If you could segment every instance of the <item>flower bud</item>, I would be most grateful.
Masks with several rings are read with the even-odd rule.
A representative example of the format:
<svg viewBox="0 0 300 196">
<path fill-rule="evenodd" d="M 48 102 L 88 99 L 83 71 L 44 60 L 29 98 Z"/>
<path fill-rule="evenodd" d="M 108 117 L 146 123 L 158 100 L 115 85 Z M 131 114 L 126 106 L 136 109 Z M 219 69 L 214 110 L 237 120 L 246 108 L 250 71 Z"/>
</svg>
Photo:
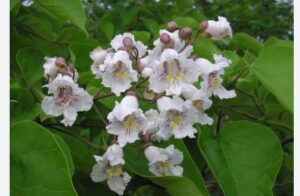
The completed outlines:
<svg viewBox="0 0 300 196">
<path fill-rule="evenodd" d="M 151 162 L 155 162 L 158 158 L 160 155 L 159 149 L 157 147 L 153 146 L 148 146 L 150 147 L 147 147 L 144 151 L 145 156 L 147 160 L 151 163 Z"/>
<path fill-rule="evenodd" d="M 171 38 L 169 34 L 165 33 L 164 33 L 160 35 L 160 41 L 164 43 L 164 44 L 168 44 L 171 40 Z"/>
<path fill-rule="evenodd" d="M 127 90 L 126 95 L 136 96 L 136 92 L 134 91 L 128 91 Z"/>
<path fill-rule="evenodd" d="M 191 57 L 193 61 L 196 61 L 198 57 L 195 55 L 194 55 Z"/>
<path fill-rule="evenodd" d="M 200 32 L 204 32 L 208 27 L 209 24 L 207 20 L 205 20 L 201 22 L 198 28 L 198 29 Z"/>
<path fill-rule="evenodd" d="M 180 37 L 185 40 L 187 40 L 191 38 L 192 34 L 192 29 L 189 27 L 183 27 L 185 28 L 181 29 L 180 33 Z"/>
<path fill-rule="evenodd" d="M 168 22 L 167 25 L 166 29 L 170 32 L 173 32 L 179 29 L 178 24 L 177 26 L 176 22 L 172 21 L 170 22 Z"/>
<path fill-rule="evenodd" d="M 64 58 L 62 57 L 57 57 L 55 62 L 56 66 L 61 67 L 65 66 L 66 63 Z"/>
<path fill-rule="evenodd" d="M 123 41 L 123 45 L 128 49 L 132 49 L 134 46 L 132 38 L 128 37 L 124 37 Z"/>
<path fill-rule="evenodd" d="M 153 100 L 155 97 L 155 93 L 148 88 L 150 87 L 148 87 L 144 90 L 143 97 L 148 100 Z"/>
<path fill-rule="evenodd" d="M 113 48 L 109 48 L 105 50 L 108 52 L 106 53 L 110 53 L 114 52 L 114 49 Z"/>
<path fill-rule="evenodd" d="M 149 76 L 153 74 L 153 69 L 148 67 L 146 67 L 142 70 L 142 74 L 141 74 L 143 78 L 146 78 L 151 77 Z"/>
</svg>

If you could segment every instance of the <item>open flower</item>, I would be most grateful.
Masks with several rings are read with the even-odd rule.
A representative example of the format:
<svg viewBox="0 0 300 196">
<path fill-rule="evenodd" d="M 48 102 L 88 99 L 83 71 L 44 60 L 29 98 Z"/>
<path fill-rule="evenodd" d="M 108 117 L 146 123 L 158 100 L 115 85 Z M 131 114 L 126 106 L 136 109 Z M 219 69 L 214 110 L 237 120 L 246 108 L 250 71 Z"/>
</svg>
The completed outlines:
<svg viewBox="0 0 300 196">
<path fill-rule="evenodd" d="M 107 127 L 108 133 L 113 134 L 118 136 L 118 143 L 123 147 L 128 143 L 132 143 L 139 139 L 139 133 L 147 129 L 148 123 L 146 118 L 142 110 L 138 108 L 138 102 L 136 97 L 132 95 L 127 95 L 122 99 L 121 103 L 116 102 L 116 104 L 112 112 L 108 114 L 108 119 L 110 123 Z"/>
<path fill-rule="evenodd" d="M 190 110 L 192 119 L 193 117 L 194 122 L 199 123 L 203 125 L 207 125 L 206 124 L 210 125 L 213 123 L 213 119 L 209 117 L 206 113 L 203 113 L 212 105 L 212 101 L 198 89 L 192 85 L 188 85 L 183 89 L 183 93 L 182 94 L 185 99 L 193 101 L 192 102 Z"/>
<path fill-rule="evenodd" d="M 126 41 L 126 39 L 130 39 L 132 46 L 137 49 L 138 53 L 138 57 L 140 58 L 144 56 L 147 51 L 147 46 L 145 46 L 142 42 L 138 41 L 136 41 L 133 34 L 129 33 L 125 33 L 121 35 L 117 35 L 112 39 L 111 44 L 111 45 L 116 51 L 121 48 L 126 48 L 126 42 L 124 46 L 124 39 L 124 37 Z"/>
<path fill-rule="evenodd" d="M 50 82 L 51 82 L 56 78 L 58 74 L 67 75 L 73 78 L 74 81 L 77 81 L 78 77 L 78 74 L 76 70 L 73 66 L 67 65 L 63 57 L 52 57 L 54 58 L 45 57 L 45 64 L 43 65 L 44 71 L 44 77 Z"/>
<path fill-rule="evenodd" d="M 137 76 L 137 72 L 132 68 L 132 62 L 129 57 L 128 53 L 124 51 L 118 51 L 113 55 L 107 55 L 104 62 L 103 69 L 104 71 L 102 75 L 102 83 L 105 87 L 109 87 L 117 96 L 120 96 L 120 93 L 125 91 L 131 87 L 131 82 L 136 81 L 138 80 Z"/>
<path fill-rule="evenodd" d="M 179 34 L 179 30 L 173 31 L 175 32 L 170 32 L 166 30 L 160 30 L 159 32 L 160 36 L 161 37 L 154 41 L 154 47 L 152 50 L 148 50 L 148 55 L 142 59 L 141 60 L 141 66 L 144 67 L 149 67 L 153 69 L 154 65 L 157 60 L 159 61 L 161 56 L 163 52 L 166 48 L 171 48 L 178 52 L 179 52 L 183 49 L 185 44 L 183 40 L 180 39 Z M 193 50 L 193 46 L 189 45 L 182 52 L 187 56 L 189 56 Z M 161 38 L 162 36 L 167 37 L 168 41 L 167 42 L 163 42 Z"/>
<path fill-rule="evenodd" d="M 110 189 L 120 195 L 123 195 L 124 192 L 128 183 L 130 182 L 131 178 L 128 174 L 129 173 L 122 171 L 122 167 L 125 163 L 123 157 L 123 152 L 122 148 L 118 145 L 117 144 L 113 144 L 113 145 L 109 147 L 103 156 L 97 156 L 95 155 L 94 157 L 97 163 L 93 166 L 92 171 L 90 175 L 93 181 L 96 182 L 101 182 L 107 180 L 107 183 Z"/>
<path fill-rule="evenodd" d="M 147 147 L 144 152 L 145 156 L 149 162 L 149 171 L 153 173 L 156 176 L 181 176 L 183 172 L 183 168 L 181 166 L 177 166 L 183 161 L 183 154 L 177 149 L 175 149 L 173 145 L 171 145 L 164 149 L 153 146 L 151 146 Z"/>
<path fill-rule="evenodd" d="M 43 66 L 44 70 L 44 77 L 50 81 L 54 80 L 58 73 L 59 68 L 56 64 L 56 59 L 58 58 L 54 57 L 54 58 L 45 57 L 46 62 L 45 63 Z"/>
<path fill-rule="evenodd" d="M 160 141 L 164 138 L 161 138 L 157 133 L 159 130 L 159 126 L 162 120 L 161 116 L 157 110 L 151 109 L 147 111 L 146 110 L 145 115 L 147 119 L 148 123 L 147 129 L 144 129 L 143 132 L 144 135 L 149 135 L 151 139 L 151 140 L 156 141 Z"/>
<path fill-rule="evenodd" d="M 53 82 L 47 85 L 48 89 L 48 94 L 52 94 L 52 96 L 45 96 L 42 102 L 42 108 L 45 113 L 56 117 L 57 116 L 63 115 L 64 119 L 61 122 L 66 126 L 72 126 L 77 116 L 77 111 L 89 111 L 93 103 L 93 97 L 91 96 L 85 91 L 81 88 L 68 76 L 63 76 L 59 73 Z"/>
<path fill-rule="evenodd" d="M 181 139 L 180 138 L 188 137 L 193 138 L 195 138 L 194 134 L 198 131 L 192 126 L 193 124 L 193 118 L 192 118 L 190 110 L 192 102 L 189 100 L 185 101 L 180 98 L 181 97 L 175 96 L 172 99 L 168 97 L 162 97 L 157 100 L 157 106 L 160 112 L 162 117 L 162 121 L 160 125 L 160 128 L 157 134 L 159 136 L 165 140 L 169 139 L 173 134 L 175 138 Z"/>
<path fill-rule="evenodd" d="M 205 59 L 200 58 L 196 60 L 196 64 L 199 66 L 202 71 L 203 80 L 201 83 L 201 93 L 205 94 L 209 97 L 212 95 L 218 96 L 221 99 L 225 99 L 232 98 L 236 96 L 236 94 L 234 90 L 229 91 L 224 88 L 222 84 L 223 79 L 219 76 L 224 73 L 224 68 L 228 66 L 231 62 L 231 61 L 219 55 L 214 55 L 215 63 L 216 64 L 213 64 L 209 61 Z"/>
<path fill-rule="evenodd" d="M 103 70 L 104 72 L 104 67 L 103 65 L 106 55 L 112 55 L 112 53 L 108 53 L 107 51 L 102 49 L 99 47 L 95 49 L 90 53 L 90 57 L 93 61 L 93 65 L 92 63 L 91 68 L 92 73 L 97 77 L 95 78 L 102 78 Z"/>
<path fill-rule="evenodd" d="M 188 59 L 185 54 L 176 52 L 176 50 L 172 49 L 165 49 L 161 56 L 159 61 L 156 61 L 156 64 L 154 68 L 154 73 L 150 76 L 149 81 L 149 85 L 150 89 L 157 93 L 161 93 L 165 91 L 167 95 L 180 95 L 183 87 L 187 84 L 191 84 L 195 82 L 198 78 L 201 72 L 192 59 Z"/>
<path fill-rule="evenodd" d="M 228 36 L 232 37 L 232 30 L 230 24 L 225 17 L 219 16 L 218 19 L 218 21 L 208 20 L 208 25 L 205 31 L 207 33 L 211 36 L 211 39 L 215 40 L 219 40 L 226 36 Z"/>
</svg>

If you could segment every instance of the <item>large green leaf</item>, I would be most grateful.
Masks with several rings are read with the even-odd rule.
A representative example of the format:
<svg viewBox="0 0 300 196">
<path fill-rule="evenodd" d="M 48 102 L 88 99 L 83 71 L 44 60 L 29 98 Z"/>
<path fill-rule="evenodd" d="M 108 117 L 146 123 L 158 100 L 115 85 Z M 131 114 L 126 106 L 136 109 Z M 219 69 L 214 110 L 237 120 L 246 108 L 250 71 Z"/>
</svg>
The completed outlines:
<svg viewBox="0 0 300 196">
<path fill-rule="evenodd" d="M 92 61 L 90 57 L 89 56 L 90 52 L 97 47 L 97 45 L 89 43 L 76 43 L 70 45 L 69 49 L 71 53 L 71 57 L 73 62 L 75 65 L 76 69 L 80 72 L 85 72 L 90 71 L 90 66 L 92 65 Z"/>
<path fill-rule="evenodd" d="M 29 87 L 34 83 L 41 79 L 43 76 L 43 68 L 45 53 L 40 50 L 32 48 L 25 48 L 20 50 L 17 54 L 16 59 L 20 69 L 25 81 L 26 81 L 28 87 Z"/>
<path fill-rule="evenodd" d="M 224 124 L 221 128 L 218 137 L 213 136 L 211 128 L 207 127 L 203 128 L 201 136 L 198 139 L 198 145 L 208 165 L 225 194 L 229 196 L 243 196 L 272 195 L 272 189 L 276 176 L 278 173 L 281 165 L 283 154 L 279 140 L 271 129 L 262 125 L 247 121 L 235 121 Z"/>
<path fill-rule="evenodd" d="M 91 171 L 92 167 L 95 163 L 94 157 L 92 156 L 97 154 L 97 149 L 94 149 L 87 146 L 87 145 L 71 136 L 64 134 L 59 134 L 63 139 L 69 149 L 73 159 L 76 170 L 89 174 Z"/>
<path fill-rule="evenodd" d="M 24 121 L 14 124 L 11 128 L 11 139 L 10 143 L 11 149 L 11 195 L 16 196 L 22 195 L 27 196 L 51 196 L 55 195 L 60 196 L 72 196 L 77 195 L 73 186 L 72 181 L 69 164 L 68 163 L 67 156 L 54 135 L 46 129 L 35 123 L 30 121 Z"/>
<path fill-rule="evenodd" d="M 23 27 L 24 26 L 27 29 L 34 34 L 52 41 L 55 40 L 56 36 L 55 31 L 52 30 L 50 26 L 44 23 L 43 21 L 36 17 L 31 15 L 25 15 L 19 19 L 19 21 Z"/>
<path fill-rule="evenodd" d="M 177 148 L 182 151 L 184 156 L 184 160 L 181 165 L 184 169 L 183 177 L 154 177 L 148 170 L 148 163 L 144 156 L 142 149 L 140 151 L 130 146 L 125 146 L 125 158 L 127 165 L 131 171 L 141 176 L 146 177 L 152 181 L 160 186 L 165 187 L 169 193 L 175 196 L 181 196 L 185 194 L 192 195 L 208 195 L 208 192 L 205 186 L 204 181 L 201 174 L 184 144 L 181 140 L 172 139 L 170 142 L 162 144 L 161 146 L 167 146 L 172 143 Z"/>
<path fill-rule="evenodd" d="M 178 17 L 173 20 L 178 24 L 178 26 L 183 28 L 184 27 L 189 27 L 194 29 L 198 27 L 199 23 L 200 22 L 198 22 L 194 19 L 191 17 Z"/>
<path fill-rule="evenodd" d="M 280 44 L 277 44 L 267 47 L 262 50 L 254 64 L 251 69 L 257 77 L 263 84 L 278 100 L 283 106 L 291 112 L 293 112 L 293 47 L 285 45 Z"/>
<path fill-rule="evenodd" d="M 264 47 L 273 45 L 277 44 L 284 45 L 292 47 L 293 46 L 293 42 L 288 40 L 282 40 L 277 38 L 273 36 L 271 37 L 264 43 Z"/>
<path fill-rule="evenodd" d="M 194 53 L 201 58 L 206 58 L 212 61 L 213 59 L 213 54 L 220 54 L 220 50 L 210 39 L 204 38 L 198 38 L 193 44 L 194 49 Z"/>
<path fill-rule="evenodd" d="M 11 121 L 12 123 L 25 120 L 31 120 L 38 116 L 41 110 L 40 104 L 38 103 L 34 103 L 34 100 L 31 93 L 27 90 L 23 88 L 11 88 L 10 91 L 10 115 Z"/>
<path fill-rule="evenodd" d="M 54 15 L 58 18 L 62 20 L 69 21 L 76 25 L 77 26 L 82 30 L 86 32 L 85 26 L 85 22 L 86 20 L 80 0 L 36 0 L 40 3 L 48 10 Z"/>
<path fill-rule="evenodd" d="M 234 49 L 241 50 L 249 50 L 254 53 L 257 54 L 258 54 L 261 49 L 262 49 L 263 45 L 262 43 L 261 43 L 257 40 L 249 35 L 245 33 L 238 33 L 233 36 L 233 37 L 230 41 L 230 46 L 234 48 Z"/>
</svg>

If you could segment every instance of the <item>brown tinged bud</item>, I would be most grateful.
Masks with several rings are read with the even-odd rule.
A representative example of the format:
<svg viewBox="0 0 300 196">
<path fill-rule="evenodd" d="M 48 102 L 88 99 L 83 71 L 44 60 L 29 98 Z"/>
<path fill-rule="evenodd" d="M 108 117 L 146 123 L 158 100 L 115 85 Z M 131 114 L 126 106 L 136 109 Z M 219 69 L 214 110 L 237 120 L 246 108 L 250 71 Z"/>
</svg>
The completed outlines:
<svg viewBox="0 0 300 196">
<path fill-rule="evenodd" d="M 61 67 L 65 66 L 66 64 L 65 59 L 62 57 L 57 57 L 55 62 L 56 66 Z"/>
<path fill-rule="evenodd" d="M 194 55 L 191 57 L 193 61 L 195 61 L 199 58 L 195 55 Z"/>
<path fill-rule="evenodd" d="M 208 27 L 209 24 L 207 20 L 203 21 L 202 21 L 199 26 L 198 29 L 200 32 L 204 32 Z"/>
<path fill-rule="evenodd" d="M 164 43 L 165 44 L 166 44 L 170 43 L 171 39 L 170 35 L 166 33 L 164 33 L 160 35 L 160 41 Z"/>
<path fill-rule="evenodd" d="M 131 90 L 129 91 L 128 92 L 127 90 L 126 95 L 136 96 L 136 92 Z"/>
<path fill-rule="evenodd" d="M 128 37 L 125 37 L 123 40 L 123 45 L 128 49 L 132 49 L 134 46 L 132 38 Z"/>
<path fill-rule="evenodd" d="M 105 50 L 108 52 L 106 53 L 110 53 L 115 51 L 114 50 L 113 48 L 109 48 Z"/>
<path fill-rule="evenodd" d="M 185 28 L 181 29 L 180 33 L 180 37 L 185 40 L 187 40 L 191 39 L 192 33 L 192 29 L 189 27 L 183 27 Z"/>
<path fill-rule="evenodd" d="M 176 22 L 172 21 L 170 22 L 168 22 L 167 25 L 166 29 L 170 32 L 173 32 L 179 29 L 178 24 L 177 26 Z"/>
</svg>

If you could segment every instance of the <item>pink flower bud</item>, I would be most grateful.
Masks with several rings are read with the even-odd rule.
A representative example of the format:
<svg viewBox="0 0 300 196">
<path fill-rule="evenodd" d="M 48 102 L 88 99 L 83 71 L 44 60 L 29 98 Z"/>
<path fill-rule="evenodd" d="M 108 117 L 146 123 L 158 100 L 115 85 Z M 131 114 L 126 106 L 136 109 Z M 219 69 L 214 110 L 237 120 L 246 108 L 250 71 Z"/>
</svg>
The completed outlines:
<svg viewBox="0 0 300 196">
<path fill-rule="evenodd" d="M 160 35 L 160 41 L 164 43 L 164 44 L 168 44 L 169 43 L 171 39 L 169 34 L 165 33 L 164 33 Z"/>
<path fill-rule="evenodd" d="M 172 21 L 167 23 L 167 28 L 166 28 L 169 32 L 173 32 L 179 29 L 178 24 L 177 26 L 176 22 Z"/>
<path fill-rule="evenodd" d="M 181 29 L 180 33 L 180 37 L 185 40 L 187 40 L 191 38 L 192 34 L 192 29 L 189 27 L 183 27 L 185 28 Z"/>
<path fill-rule="evenodd" d="M 198 57 L 195 55 L 194 55 L 191 57 L 193 61 L 196 61 Z"/>
<path fill-rule="evenodd" d="M 61 67 L 65 65 L 66 63 L 64 58 L 62 57 L 57 57 L 55 63 L 58 67 Z"/>
<path fill-rule="evenodd" d="M 123 41 L 123 45 L 128 49 L 132 49 L 134 47 L 132 38 L 128 37 L 124 37 Z"/>
<path fill-rule="evenodd" d="M 106 53 L 110 53 L 115 51 L 114 50 L 113 48 L 109 48 L 105 50 L 108 52 Z"/>
<path fill-rule="evenodd" d="M 126 95 L 136 96 L 136 92 L 134 91 L 128 91 L 127 90 Z"/>
<path fill-rule="evenodd" d="M 203 21 L 202 21 L 199 26 L 198 29 L 200 32 L 204 32 L 208 27 L 209 24 L 207 20 Z"/>
</svg>

